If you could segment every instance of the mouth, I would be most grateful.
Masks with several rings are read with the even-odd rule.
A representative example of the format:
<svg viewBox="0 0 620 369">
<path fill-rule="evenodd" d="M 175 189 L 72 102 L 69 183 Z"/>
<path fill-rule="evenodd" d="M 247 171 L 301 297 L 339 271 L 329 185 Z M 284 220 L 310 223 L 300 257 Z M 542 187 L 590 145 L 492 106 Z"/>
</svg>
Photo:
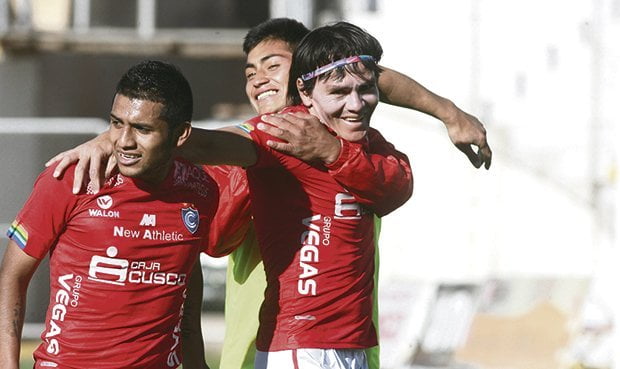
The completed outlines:
<svg viewBox="0 0 620 369">
<path fill-rule="evenodd" d="M 341 118 L 342 121 L 349 125 L 355 125 L 364 124 L 365 120 L 365 116 L 360 116 L 358 117 L 349 117 Z"/>
<path fill-rule="evenodd" d="M 256 97 L 256 100 L 261 101 L 261 100 L 273 95 L 277 94 L 278 91 L 273 89 L 259 93 Z"/>
<path fill-rule="evenodd" d="M 118 164 L 125 166 L 130 166 L 136 164 L 141 159 L 141 155 L 128 153 L 117 151 L 116 156 Z"/>
</svg>

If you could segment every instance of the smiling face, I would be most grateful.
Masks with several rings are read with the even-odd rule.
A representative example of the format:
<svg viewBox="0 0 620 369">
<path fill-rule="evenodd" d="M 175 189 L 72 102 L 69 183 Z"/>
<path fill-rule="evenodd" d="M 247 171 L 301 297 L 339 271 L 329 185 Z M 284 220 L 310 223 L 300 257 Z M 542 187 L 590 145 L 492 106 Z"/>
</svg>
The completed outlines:
<svg viewBox="0 0 620 369">
<path fill-rule="evenodd" d="M 248 53 L 245 70 L 246 80 L 246 94 L 250 102 L 256 111 L 260 114 L 272 113 L 280 110 L 286 106 L 287 102 L 287 87 L 289 74 L 289 70 L 292 58 L 292 53 L 289 46 L 285 41 L 274 39 L 266 39 L 258 44 Z"/>
<path fill-rule="evenodd" d="M 379 94 L 374 73 L 366 68 L 360 63 L 360 74 L 345 71 L 343 78 L 339 78 L 335 72 L 329 78 L 317 80 L 313 90 L 309 94 L 303 91 L 303 84 L 298 78 L 298 87 L 302 101 L 309 108 L 311 113 L 336 132 L 338 136 L 348 141 L 355 142 L 365 137 L 370 124 L 370 120 L 379 100 Z"/>
<path fill-rule="evenodd" d="M 133 98 L 118 94 L 115 96 L 110 116 L 110 140 L 114 148 L 114 155 L 117 161 L 120 173 L 127 177 L 136 178 L 152 184 L 158 184 L 167 176 L 172 160 L 172 150 L 183 143 L 189 134 L 190 128 L 189 122 L 180 126 L 175 133 L 170 131 L 168 123 L 159 116 L 164 104 Z"/>
</svg>

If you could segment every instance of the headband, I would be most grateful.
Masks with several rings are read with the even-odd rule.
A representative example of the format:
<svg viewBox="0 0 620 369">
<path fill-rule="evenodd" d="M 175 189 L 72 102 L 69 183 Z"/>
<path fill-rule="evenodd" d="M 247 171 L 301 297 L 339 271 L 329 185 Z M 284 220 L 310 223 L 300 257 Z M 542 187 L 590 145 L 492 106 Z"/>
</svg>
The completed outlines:
<svg viewBox="0 0 620 369">
<path fill-rule="evenodd" d="M 302 75 L 301 78 L 303 81 L 307 81 L 320 75 L 339 67 L 361 61 L 370 61 L 376 64 L 375 58 L 370 55 L 357 55 L 341 59 L 320 67 L 313 71 Z"/>
</svg>

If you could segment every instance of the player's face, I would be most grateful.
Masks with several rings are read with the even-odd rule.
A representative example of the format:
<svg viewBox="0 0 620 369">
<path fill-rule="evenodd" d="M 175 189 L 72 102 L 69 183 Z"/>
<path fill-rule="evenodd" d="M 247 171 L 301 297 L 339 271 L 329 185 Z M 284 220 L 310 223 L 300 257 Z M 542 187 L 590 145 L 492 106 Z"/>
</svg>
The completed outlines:
<svg viewBox="0 0 620 369">
<path fill-rule="evenodd" d="M 159 117 L 164 104 L 132 98 L 117 94 L 114 99 L 110 117 L 110 139 L 114 149 L 114 155 L 117 161 L 120 173 L 128 177 L 137 178 L 153 184 L 158 184 L 166 177 L 172 161 L 172 151 L 179 141 L 172 139 L 167 122 Z"/>
<path fill-rule="evenodd" d="M 352 142 L 358 141 L 365 137 L 370 124 L 370 120 L 379 100 L 379 94 L 374 73 L 361 65 L 362 74 L 353 74 L 346 72 L 341 80 L 334 74 L 326 80 L 318 80 L 310 95 L 300 91 L 301 98 L 304 104 L 310 107 L 311 112 L 325 124 L 335 131 L 339 137 Z"/>
<path fill-rule="evenodd" d="M 292 58 L 292 53 L 287 42 L 280 40 L 272 40 L 268 39 L 261 42 L 248 53 L 247 57 L 245 70 L 246 80 L 246 94 L 251 104 L 259 114 L 263 114 L 277 112 L 286 106 L 287 100 L 287 88 L 289 73 L 289 69 Z"/>
</svg>

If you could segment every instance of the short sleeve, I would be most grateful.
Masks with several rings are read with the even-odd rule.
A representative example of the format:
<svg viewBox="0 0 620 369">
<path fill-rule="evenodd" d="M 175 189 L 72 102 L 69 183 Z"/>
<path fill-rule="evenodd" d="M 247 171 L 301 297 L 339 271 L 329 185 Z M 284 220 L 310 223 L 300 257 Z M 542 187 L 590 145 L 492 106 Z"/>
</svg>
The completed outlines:
<svg viewBox="0 0 620 369">
<path fill-rule="evenodd" d="M 36 180 L 30 196 L 7 231 L 7 236 L 12 240 L 27 254 L 41 260 L 53 246 L 58 237 L 62 233 L 79 197 L 71 193 L 72 175 L 66 175 L 61 179 L 57 179 L 52 176 L 53 168 L 47 168 Z M 72 168 L 68 168 L 65 173 L 73 173 Z"/>
</svg>

